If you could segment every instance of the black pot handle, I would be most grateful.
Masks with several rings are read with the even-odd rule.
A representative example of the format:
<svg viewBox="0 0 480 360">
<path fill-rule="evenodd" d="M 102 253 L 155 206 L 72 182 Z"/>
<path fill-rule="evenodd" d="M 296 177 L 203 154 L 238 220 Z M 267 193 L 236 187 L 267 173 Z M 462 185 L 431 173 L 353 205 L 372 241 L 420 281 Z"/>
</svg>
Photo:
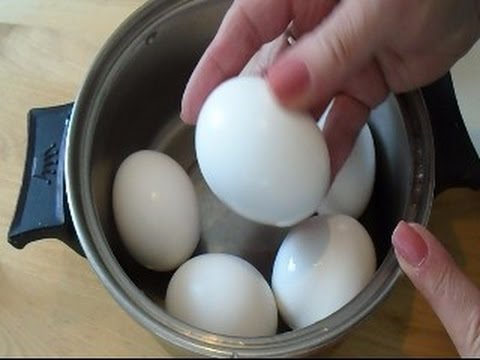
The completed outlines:
<svg viewBox="0 0 480 360">
<path fill-rule="evenodd" d="M 85 256 L 75 233 L 71 219 L 66 196 L 64 173 L 66 143 L 66 133 L 73 106 L 73 103 L 64 105 L 30 110 L 28 114 L 28 140 L 26 158 L 22 183 L 13 220 L 9 228 L 8 237 L 9 243 L 16 248 L 21 249 L 31 242 L 47 238 L 56 238 L 62 241 L 79 254 Z"/>
<path fill-rule="evenodd" d="M 476 190 L 480 189 L 480 160 L 466 129 L 457 101 L 450 72 L 430 85 L 422 88 L 423 96 L 430 115 L 434 139 L 435 149 L 435 196 L 450 188 L 459 187 L 467 187 Z"/>
</svg>

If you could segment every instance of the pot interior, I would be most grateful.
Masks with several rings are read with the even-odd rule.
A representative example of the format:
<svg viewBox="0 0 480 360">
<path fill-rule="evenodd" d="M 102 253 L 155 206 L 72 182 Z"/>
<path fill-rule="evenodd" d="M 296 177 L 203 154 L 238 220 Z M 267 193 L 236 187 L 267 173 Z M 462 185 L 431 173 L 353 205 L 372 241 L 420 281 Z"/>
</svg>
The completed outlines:
<svg viewBox="0 0 480 360">
<path fill-rule="evenodd" d="M 130 34 L 135 41 L 123 46 L 122 50 L 117 50 L 118 59 L 101 71 L 107 74 L 100 89 L 92 90 L 91 101 L 94 112 L 93 118 L 77 120 L 91 122 L 93 127 L 88 172 L 91 189 L 92 202 L 101 230 L 121 268 L 138 289 L 139 293 L 144 293 L 162 310 L 165 291 L 173 272 L 154 272 L 137 264 L 124 248 L 114 222 L 111 197 L 113 180 L 118 166 L 130 153 L 144 149 L 154 149 L 170 155 L 185 169 L 192 179 L 200 201 L 202 229 L 200 242 L 195 254 L 210 252 L 226 252 L 240 256 L 254 265 L 269 282 L 275 254 L 288 229 L 259 225 L 244 219 L 229 210 L 217 200 L 203 180 L 196 161 L 194 147 L 194 127 L 183 124 L 179 117 L 181 97 L 187 81 L 198 60 L 215 33 L 230 2 L 226 1 L 196 2 L 185 2 L 167 12 L 162 6 L 150 5 L 151 11 L 157 11 L 159 16 L 150 19 L 148 26 L 137 26 L 136 33 Z M 404 217 L 410 204 L 414 169 L 409 131 L 402 98 L 391 96 L 373 112 L 369 120 L 375 145 L 377 170 L 373 195 L 366 211 L 359 219 L 370 233 L 375 245 L 378 267 L 375 277 L 383 279 L 397 268 L 391 253 L 390 237 L 395 224 Z M 117 46 L 122 38 L 121 34 L 110 41 L 110 48 Z M 280 323 L 278 333 L 291 331 L 285 324 Z M 378 295 L 383 289 L 375 289 L 372 293 Z"/>
</svg>

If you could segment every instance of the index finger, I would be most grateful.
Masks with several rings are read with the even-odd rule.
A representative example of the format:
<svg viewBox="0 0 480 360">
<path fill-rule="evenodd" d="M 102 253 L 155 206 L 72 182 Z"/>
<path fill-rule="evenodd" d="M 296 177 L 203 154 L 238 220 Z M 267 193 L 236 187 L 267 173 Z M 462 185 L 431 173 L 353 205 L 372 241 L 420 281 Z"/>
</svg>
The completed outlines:
<svg viewBox="0 0 480 360">
<path fill-rule="evenodd" d="M 181 118 L 188 123 L 194 123 L 200 108 L 208 94 L 218 85 L 228 78 L 238 75 L 249 60 L 262 45 L 272 40 L 282 33 L 288 25 L 291 19 L 289 0 L 236 0 L 228 11 L 215 37 L 203 55 L 193 73 L 186 87 L 182 101 L 182 107 Z"/>
</svg>

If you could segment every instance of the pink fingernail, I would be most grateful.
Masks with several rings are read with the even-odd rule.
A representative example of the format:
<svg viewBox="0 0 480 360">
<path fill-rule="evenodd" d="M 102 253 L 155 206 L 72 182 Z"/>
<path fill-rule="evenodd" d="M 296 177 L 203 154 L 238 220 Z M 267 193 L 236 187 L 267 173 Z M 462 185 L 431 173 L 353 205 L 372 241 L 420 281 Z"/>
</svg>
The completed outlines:
<svg viewBox="0 0 480 360">
<path fill-rule="evenodd" d="M 392 238 L 392 243 L 397 254 L 402 258 L 410 265 L 414 267 L 420 267 L 425 260 L 428 253 L 428 246 L 420 235 L 410 225 L 403 221 L 400 221 L 393 233 Z"/>
<path fill-rule="evenodd" d="M 283 103 L 288 105 L 297 103 L 301 99 L 305 97 L 310 88 L 311 81 L 309 72 L 306 65 L 303 61 L 292 59 L 284 59 L 286 60 L 281 60 L 270 68 L 267 74 L 267 79 L 271 88 L 279 100 Z"/>
</svg>

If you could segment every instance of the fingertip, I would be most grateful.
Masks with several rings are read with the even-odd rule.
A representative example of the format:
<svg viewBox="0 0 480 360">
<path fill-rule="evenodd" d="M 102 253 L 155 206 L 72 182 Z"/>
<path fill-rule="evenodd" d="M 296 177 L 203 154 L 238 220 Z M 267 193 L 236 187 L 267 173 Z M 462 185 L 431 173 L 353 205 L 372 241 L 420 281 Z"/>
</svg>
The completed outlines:
<svg viewBox="0 0 480 360">
<path fill-rule="evenodd" d="M 190 125 L 195 123 L 196 117 L 195 111 L 191 108 L 191 105 L 189 101 L 188 94 L 188 85 L 186 89 L 184 92 L 182 97 L 180 109 L 180 113 L 179 115 L 181 120 L 185 123 Z"/>
<path fill-rule="evenodd" d="M 195 89 L 195 76 L 196 72 L 194 71 L 190 77 L 184 88 L 181 99 L 180 104 L 180 111 L 179 116 L 182 121 L 187 124 L 192 124 L 196 117 L 194 109 L 192 107 L 195 101 L 194 99 L 195 91 L 191 91 Z"/>
<path fill-rule="evenodd" d="M 282 58 L 284 59 L 280 59 L 269 68 L 266 74 L 266 79 L 271 89 L 279 101 L 286 106 L 294 108 L 306 108 L 308 105 L 308 99 L 311 88 L 311 79 L 309 71 L 306 65 L 302 60 L 298 59 Z"/>
<path fill-rule="evenodd" d="M 185 100 L 185 95 L 182 99 L 180 112 L 179 116 L 181 120 L 185 123 L 190 125 L 195 123 L 196 116 L 195 115 L 191 108 Z"/>
<path fill-rule="evenodd" d="M 428 247 L 421 233 L 417 232 L 415 228 L 410 224 L 402 220 L 397 225 L 392 235 L 392 244 L 395 250 L 396 255 L 410 266 L 414 268 L 420 268 L 425 261 L 428 255 Z"/>
<path fill-rule="evenodd" d="M 193 125 L 195 124 L 195 120 L 190 116 L 186 115 L 184 112 L 180 112 L 180 118 L 185 124 L 189 125 Z"/>
</svg>

